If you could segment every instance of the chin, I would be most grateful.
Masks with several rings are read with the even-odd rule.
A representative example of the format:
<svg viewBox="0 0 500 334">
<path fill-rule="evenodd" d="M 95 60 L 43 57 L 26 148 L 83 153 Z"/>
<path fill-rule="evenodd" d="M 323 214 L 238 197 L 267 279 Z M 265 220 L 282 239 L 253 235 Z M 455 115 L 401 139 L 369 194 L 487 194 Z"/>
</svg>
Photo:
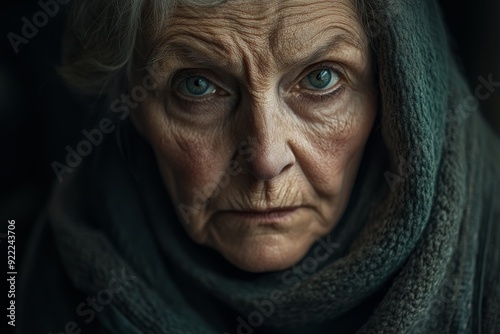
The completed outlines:
<svg viewBox="0 0 500 334">
<path fill-rule="evenodd" d="M 255 273 L 260 273 L 284 270 L 293 266 L 303 258 L 314 241 L 299 241 L 291 239 L 278 235 L 263 235 L 250 238 L 249 240 L 243 240 L 237 244 L 233 243 L 218 245 L 214 247 L 223 257 L 236 267 L 242 270 Z"/>
</svg>

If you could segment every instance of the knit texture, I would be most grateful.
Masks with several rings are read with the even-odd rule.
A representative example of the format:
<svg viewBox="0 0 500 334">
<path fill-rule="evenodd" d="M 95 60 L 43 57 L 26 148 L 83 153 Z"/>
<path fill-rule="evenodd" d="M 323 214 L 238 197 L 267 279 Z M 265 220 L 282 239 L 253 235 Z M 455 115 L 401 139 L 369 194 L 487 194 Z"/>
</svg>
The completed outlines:
<svg viewBox="0 0 500 334">
<path fill-rule="evenodd" d="M 115 140 L 108 141 L 98 153 L 54 192 L 49 211 L 49 221 L 63 265 L 75 289 L 93 297 L 107 286 L 117 272 L 124 271 L 135 279 L 123 284 L 106 311 L 96 314 L 103 329 L 113 333 L 382 333 L 500 333 L 500 208 L 498 199 L 500 143 L 476 110 L 471 112 L 466 100 L 473 95 L 464 82 L 451 53 L 436 1 L 388 1 L 376 0 L 368 11 L 367 23 L 370 28 L 379 81 L 380 122 L 371 135 L 349 205 L 341 221 L 331 234 L 316 243 L 298 266 L 306 269 L 315 248 L 334 249 L 328 258 L 307 274 L 293 275 L 288 271 L 264 274 L 243 273 L 224 261 L 220 255 L 191 241 L 182 229 L 162 184 L 151 151 L 127 121 L 123 122 Z"/>
</svg>

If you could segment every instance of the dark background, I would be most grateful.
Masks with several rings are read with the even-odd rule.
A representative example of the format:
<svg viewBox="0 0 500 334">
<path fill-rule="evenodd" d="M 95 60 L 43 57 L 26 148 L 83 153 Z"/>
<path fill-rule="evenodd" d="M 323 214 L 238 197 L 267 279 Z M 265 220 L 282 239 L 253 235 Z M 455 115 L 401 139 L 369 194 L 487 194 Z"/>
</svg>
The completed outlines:
<svg viewBox="0 0 500 334">
<path fill-rule="evenodd" d="M 55 72 L 60 60 L 61 40 L 65 23 L 65 13 L 71 4 L 60 5 L 60 12 L 48 21 L 28 43 L 19 45 L 19 53 L 15 53 L 7 37 L 9 31 L 21 35 L 22 17 L 26 16 L 30 21 L 40 7 L 35 0 L 3 0 L 0 17 L 1 36 L 0 71 L 0 155 L 1 159 L 0 178 L 0 266 L 2 281 L 0 294 L 7 296 L 7 288 L 4 288 L 7 259 L 6 245 L 7 220 L 16 219 L 16 266 L 18 271 L 32 225 L 42 212 L 56 177 L 51 167 L 53 161 L 63 162 L 66 154 L 65 145 L 74 146 L 81 138 L 86 112 L 71 91 L 66 88 Z M 444 14 L 454 40 L 454 50 L 459 58 L 472 89 L 479 85 L 478 76 L 486 78 L 492 73 L 494 81 L 500 81 L 500 0 L 441 0 Z M 481 103 L 484 115 L 500 134 L 500 90 Z M 3 310 L 1 329 L 7 321 Z"/>
</svg>

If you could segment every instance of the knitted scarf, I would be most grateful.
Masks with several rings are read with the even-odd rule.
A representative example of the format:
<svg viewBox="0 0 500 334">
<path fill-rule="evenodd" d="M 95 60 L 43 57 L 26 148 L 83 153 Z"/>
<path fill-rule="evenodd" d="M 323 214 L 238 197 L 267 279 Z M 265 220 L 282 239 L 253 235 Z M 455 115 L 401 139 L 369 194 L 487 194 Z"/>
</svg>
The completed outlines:
<svg viewBox="0 0 500 334">
<path fill-rule="evenodd" d="M 105 333 L 481 333 L 500 333 L 500 231 L 498 191 L 499 141 L 471 105 L 474 95 L 464 82 L 452 57 L 436 1 L 376 1 L 368 10 L 366 23 L 370 28 L 378 79 L 380 118 L 371 135 L 347 210 L 331 234 L 316 242 L 304 259 L 288 270 L 263 274 L 246 273 L 233 267 L 215 252 L 191 241 L 183 230 L 162 184 L 151 150 L 126 120 L 121 123 L 115 139 L 107 141 L 99 151 L 57 188 L 51 201 L 49 219 L 63 265 L 75 289 L 89 296 L 103 297 L 103 288 L 113 297 L 103 312 L 97 312 L 97 320 Z M 115 280 L 117 271 L 133 279 Z"/>
</svg>

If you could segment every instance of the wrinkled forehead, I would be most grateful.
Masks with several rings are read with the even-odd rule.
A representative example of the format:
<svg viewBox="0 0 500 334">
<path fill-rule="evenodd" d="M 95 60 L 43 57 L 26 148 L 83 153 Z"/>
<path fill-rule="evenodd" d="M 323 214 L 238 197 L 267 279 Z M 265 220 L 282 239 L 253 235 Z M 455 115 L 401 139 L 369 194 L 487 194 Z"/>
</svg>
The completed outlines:
<svg viewBox="0 0 500 334">
<path fill-rule="evenodd" d="M 234 1 L 230 0 L 213 6 L 191 6 L 181 5 L 177 7 L 165 28 L 154 43 L 156 60 L 165 59 L 175 54 L 182 57 L 218 59 L 229 66 L 251 50 L 255 57 L 262 57 L 262 63 L 273 61 L 285 67 L 314 50 L 322 46 L 330 47 L 337 46 L 340 52 L 362 51 L 366 48 L 367 39 L 356 11 L 355 0 L 306 0 Z"/>
</svg>

